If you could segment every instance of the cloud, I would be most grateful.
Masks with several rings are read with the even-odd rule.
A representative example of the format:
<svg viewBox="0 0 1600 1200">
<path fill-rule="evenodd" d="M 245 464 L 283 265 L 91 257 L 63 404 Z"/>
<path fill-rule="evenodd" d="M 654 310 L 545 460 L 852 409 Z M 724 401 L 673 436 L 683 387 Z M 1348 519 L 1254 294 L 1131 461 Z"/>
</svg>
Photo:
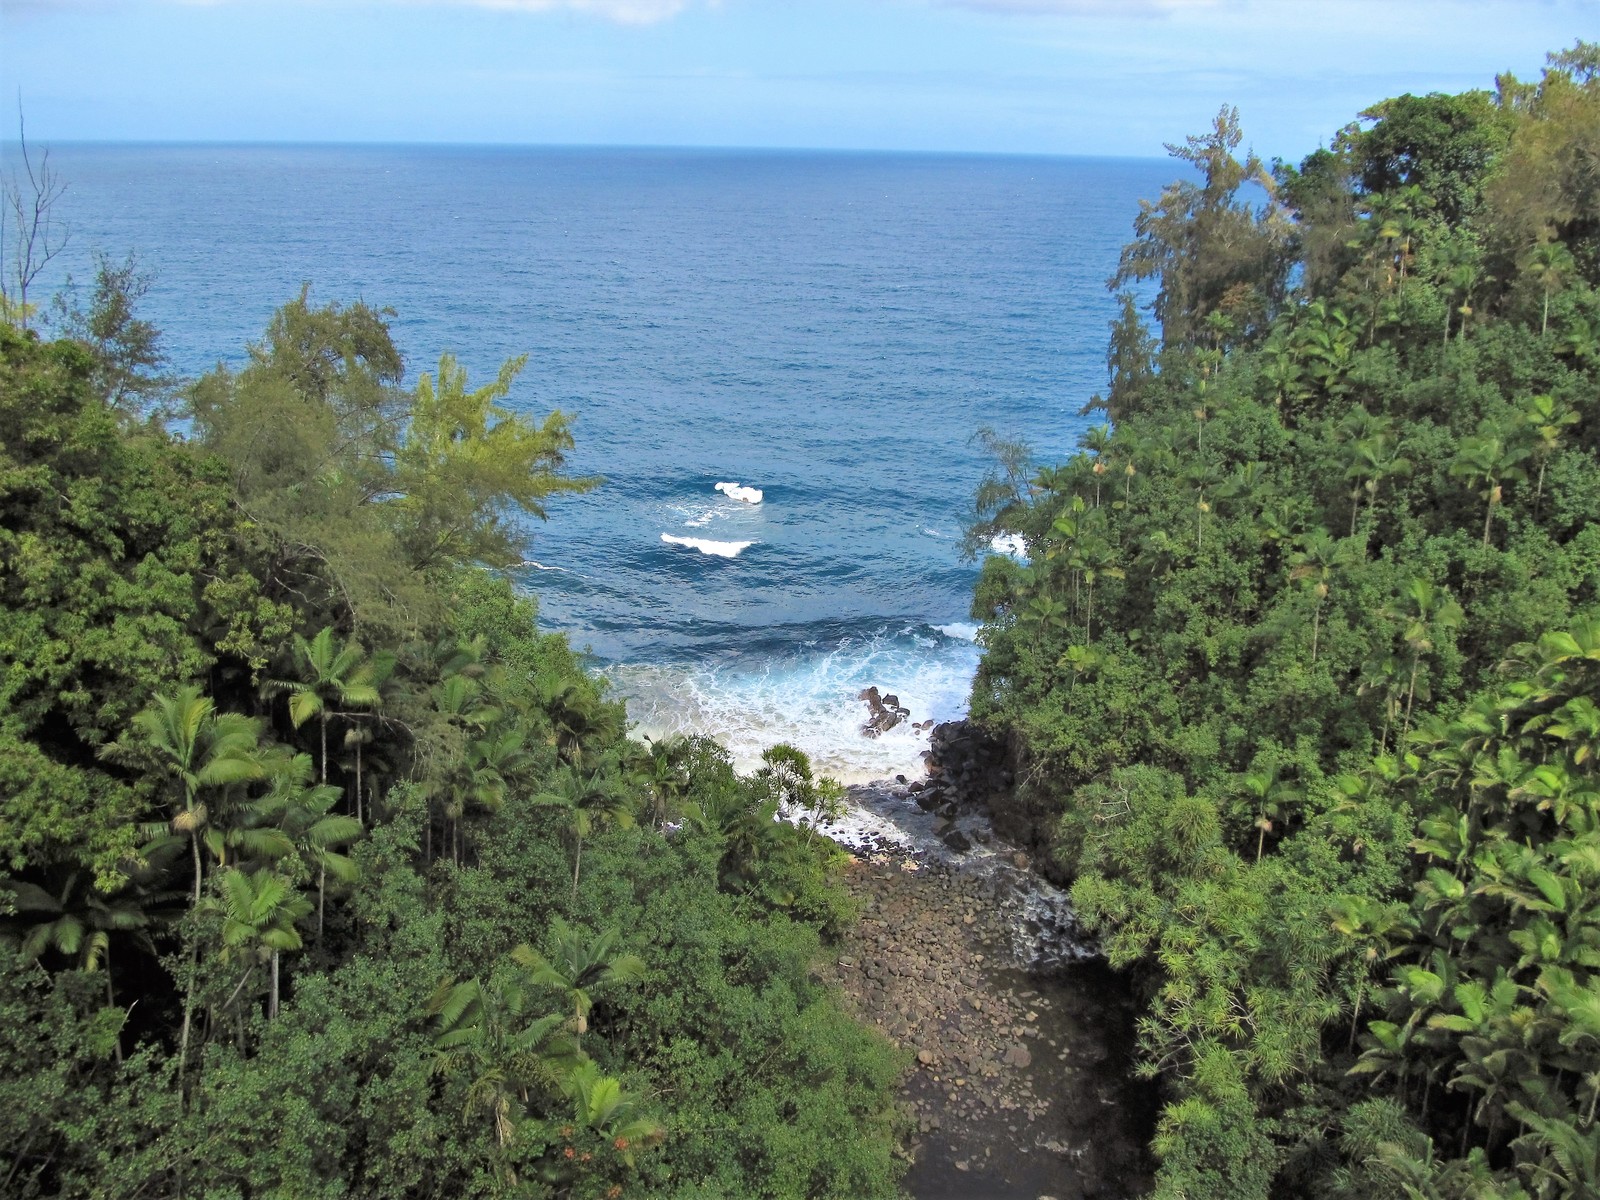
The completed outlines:
<svg viewBox="0 0 1600 1200">
<path fill-rule="evenodd" d="M 1160 16 L 1179 12 L 1217 8 L 1231 3 L 1237 6 L 1238 0 L 941 0 L 946 6 L 1005 15 L 1046 16 Z"/>
<path fill-rule="evenodd" d="M 622 24 L 644 25 L 656 23 L 674 17 L 688 7 L 688 0 L 445 0 L 465 6 L 508 11 L 543 12 L 568 11 L 595 15 Z"/>
<path fill-rule="evenodd" d="M 650 25 L 672 18 L 690 7 L 694 0 L 366 0 L 366 2 L 395 7 L 449 6 L 513 12 L 544 13 L 566 12 L 590 15 L 624 25 Z M 7 10 L 32 13 L 84 10 L 112 11 L 116 6 L 115 0 L 4 0 Z M 250 0 L 165 0 L 166 3 L 203 8 L 244 5 Z M 350 0 L 349 7 L 358 6 L 363 0 Z M 300 0 L 303 4 L 312 5 L 318 0 Z M 713 8 L 720 0 L 705 0 Z"/>
</svg>

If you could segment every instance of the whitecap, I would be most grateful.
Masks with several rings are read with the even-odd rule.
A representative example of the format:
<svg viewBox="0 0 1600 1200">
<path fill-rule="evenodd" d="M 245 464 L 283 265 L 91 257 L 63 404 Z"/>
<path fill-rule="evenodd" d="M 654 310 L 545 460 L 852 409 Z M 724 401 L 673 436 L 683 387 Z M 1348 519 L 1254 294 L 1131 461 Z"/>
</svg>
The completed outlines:
<svg viewBox="0 0 1600 1200">
<path fill-rule="evenodd" d="M 1025 539 L 1020 533 L 998 534 L 991 539 L 990 547 L 995 554 L 1007 555 L 1020 560 L 1024 560 L 1028 557 Z"/>
<path fill-rule="evenodd" d="M 760 768 L 762 750 L 778 742 L 790 742 L 809 755 L 816 770 L 847 783 L 923 774 L 922 753 L 930 747 L 927 721 L 947 721 L 965 715 L 971 683 L 980 656 L 977 645 L 942 638 L 936 645 L 920 645 L 891 626 L 870 635 L 844 638 L 762 659 L 742 657 L 670 665 L 620 664 L 607 670 L 638 732 L 659 736 L 675 733 L 706 733 L 724 743 L 742 772 Z M 859 693 L 869 685 L 896 696 L 911 713 L 910 719 L 873 739 L 860 733 L 869 712 Z"/>
<path fill-rule="evenodd" d="M 735 558 L 744 550 L 754 543 L 750 541 L 722 541 L 674 536 L 663 532 L 660 539 L 666 543 L 683 546 L 694 549 L 705 555 L 727 558 Z"/>
<path fill-rule="evenodd" d="M 721 492 L 731 499 L 751 504 L 759 504 L 763 501 L 764 495 L 761 489 L 743 486 L 736 482 L 719 482 L 714 485 L 714 490 Z"/>
<path fill-rule="evenodd" d="M 931 626 L 937 631 L 952 639 L 970 642 L 975 642 L 978 630 L 976 625 L 964 622 L 951 622 L 951 623 Z"/>
</svg>

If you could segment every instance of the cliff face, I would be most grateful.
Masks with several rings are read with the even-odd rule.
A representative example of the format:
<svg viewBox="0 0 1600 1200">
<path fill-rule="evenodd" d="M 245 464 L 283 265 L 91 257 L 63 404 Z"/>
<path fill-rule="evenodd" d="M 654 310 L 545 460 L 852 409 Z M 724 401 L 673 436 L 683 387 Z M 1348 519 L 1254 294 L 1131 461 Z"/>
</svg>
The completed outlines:
<svg viewBox="0 0 1600 1200">
<path fill-rule="evenodd" d="M 930 749 L 924 754 L 928 779 L 917 793 L 919 806 L 951 818 L 964 809 L 979 808 L 987 813 L 995 835 L 1026 850 L 1034 868 L 1053 883 L 1064 886 L 1068 881 L 1056 864 L 1049 848 L 1056 814 L 1030 798 L 1030 789 L 1016 787 L 1018 753 L 1012 739 L 997 738 L 968 719 L 938 724 L 930 733 Z M 963 836 L 952 831 L 951 837 Z"/>
</svg>

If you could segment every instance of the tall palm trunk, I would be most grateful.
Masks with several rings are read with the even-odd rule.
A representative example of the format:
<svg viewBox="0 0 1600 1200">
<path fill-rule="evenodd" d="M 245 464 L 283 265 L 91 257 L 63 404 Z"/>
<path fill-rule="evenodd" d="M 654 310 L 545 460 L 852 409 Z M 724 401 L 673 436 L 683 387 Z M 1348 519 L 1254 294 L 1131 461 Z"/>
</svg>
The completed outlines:
<svg viewBox="0 0 1600 1200">
<path fill-rule="evenodd" d="M 278 1017 L 280 987 L 279 962 L 280 956 L 278 950 L 273 950 L 270 959 L 270 992 L 268 1018 L 274 1018 Z M 319 933 L 320 931 L 320 913 L 319 915 Z"/>
<path fill-rule="evenodd" d="M 189 970 L 185 988 L 184 1013 L 180 1032 L 179 1067 L 179 1086 L 181 1095 L 183 1077 L 187 1062 L 187 1049 L 193 1024 L 195 992 L 198 980 L 199 946 L 197 941 L 192 950 Z M 191 830 L 191 843 L 195 874 L 192 893 L 191 912 L 199 906 L 203 865 L 200 850 L 197 830 Z"/>
<path fill-rule="evenodd" d="M 575 835 L 576 842 L 573 873 L 572 894 L 572 901 L 575 906 L 577 901 L 580 872 L 583 838 L 580 830 Z"/>
<path fill-rule="evenodd" d="M 1401 738 L 1402 743 L 1409 731 L 1409 727 L 1412 716 L 1416 685 L 1420 662 L 1420 654 L 1414 654 L 1409 683 L 1406 707 Z"/>
<path fill-rule="evenodd" d="M 328 759 L 327 742 L 327 715 L 325 707 L 319 715 L 319 720 L 321 735 L 321 784 L 326 785 L 327 781 L 327 763 Z"/>
</svg>

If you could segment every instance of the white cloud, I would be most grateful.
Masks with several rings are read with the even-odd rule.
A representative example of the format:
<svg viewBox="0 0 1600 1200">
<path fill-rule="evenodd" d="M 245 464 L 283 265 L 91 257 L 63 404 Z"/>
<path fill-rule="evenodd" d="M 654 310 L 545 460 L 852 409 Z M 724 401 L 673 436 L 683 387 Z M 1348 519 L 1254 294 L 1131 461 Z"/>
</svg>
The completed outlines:
<svg viewBox="0 0 1600 1200">
<path fill-rule="evenodd" d="M 1131 16 L 1164 15 L 1179 12 L 1216 8 L 1238 0 L 942 0 L 947 6 L 1007 15 L 1062 16 L 1092 15 L 1097 16 Z"/>
<path fill-rule="evenodd" d="M 446 1 L 473 7 L 502 10 L 535 12 L 568 11 L 591 14 L 623 24 L 645 25 L 655 23 L 675 16 L 688 7 L 688 0 L 448 0 Z"/>
<path fill-rule="evenodd" d="M 337 5 L 327 0 L 299 0 L 306 7 L 357 7 L 363 2 L 405 7 L 447 6 L 534 13 L 570 12 L 590 15 L 620 24 L 647 25 L 670 19 L 690 7 L 696 0 L 347 0 Z M 7 11 L 42 13 L 54 11 L 111 11 L 120 0 L 3 0 Z M 206 8 L 245 4 L 251 0 L 165 0 L 180 5 Z M 720 0 L 703 0 L 711 7 L 716 7 Z"/>
</svg>

